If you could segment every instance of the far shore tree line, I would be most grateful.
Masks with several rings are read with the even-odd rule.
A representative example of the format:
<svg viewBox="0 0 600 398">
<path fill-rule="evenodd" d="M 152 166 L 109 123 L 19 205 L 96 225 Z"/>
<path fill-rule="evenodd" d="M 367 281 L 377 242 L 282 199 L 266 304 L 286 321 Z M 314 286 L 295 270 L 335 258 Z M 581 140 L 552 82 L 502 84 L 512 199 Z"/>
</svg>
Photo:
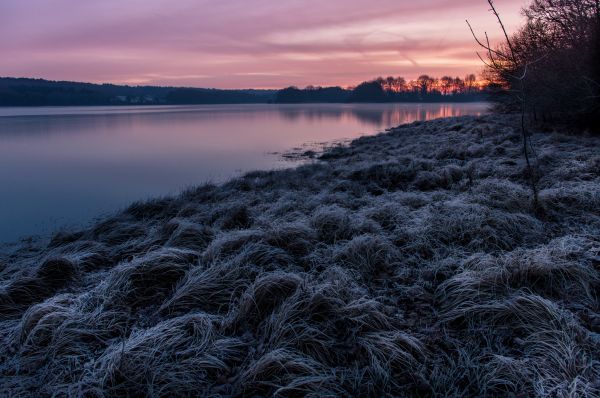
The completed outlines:
<svg viewBox="0 0 600 398">
<path fill-rule="evenodd" d="M 390 76 L 386 78 L 380 77 L 346 89 L 339 87 L 327 87 L 309 86 L 303 89 L 292 86 L 277 92 L 276 103 L 326 102 L 426 102 L 459 101 L 475 101 L 485 99 L 488 88 L 486 83 L 477 79 L 476 75 L 470 74 L 464 78 L 447 76 L 439 78 L 423 74 L 414 80 L 407 80 L 402 77 L 396 77 Z"/>
<path fill-rule="evenodd" d="M 378 78 L 350 88 L 309 86 L 303 89 L 292 87 L 280 90 L 255 90 L 251 89 L 231 90 L 178 87 L 128 86 L 105 84 L 96 84 L 21 78 L 0 78 L 0 106 L 43 106 L 58 105 L 63 106 L 92 105 L 162 105 L 207 104 L 278 103 L 319 103 L 376 102 L 458 102 L 477 101 L 485 99 L 486 87 L 472 74 L 463 78 L 446 76 L 438 79 L 424 74 L 415 80 L 408 81 L 401 77 Z"/>
</svg>

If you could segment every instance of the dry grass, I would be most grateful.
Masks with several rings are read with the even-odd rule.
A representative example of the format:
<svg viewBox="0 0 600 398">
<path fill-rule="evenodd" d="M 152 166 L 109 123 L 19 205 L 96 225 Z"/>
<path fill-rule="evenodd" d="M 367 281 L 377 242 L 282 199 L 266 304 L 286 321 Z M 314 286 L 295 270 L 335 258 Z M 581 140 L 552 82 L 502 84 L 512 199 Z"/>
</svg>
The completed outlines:
<svg viewBox="0 0 600 398">
<path fill-rule="evenodd" d="M 207 185 L 188 190 L 178 197 L 142 202 L 85 230 L 58 232 L 45 247 L 25 247 L 0 259 L 0 395 L 14 397 L 45 396 L 438 396 L 442 397 L 483 396 L 596 397 L 600 390 L 600 139 L 540 133 L 533 138 L 540 170 L 540 211 L 534 213 L 523 170 L 519 139 L 510 117 L 488 116 L 480 118 L 468 117 L 410 124 L 327 151 L 320 162 L 285 171 L 254 172 L 220 186 Z"/>
</svg>

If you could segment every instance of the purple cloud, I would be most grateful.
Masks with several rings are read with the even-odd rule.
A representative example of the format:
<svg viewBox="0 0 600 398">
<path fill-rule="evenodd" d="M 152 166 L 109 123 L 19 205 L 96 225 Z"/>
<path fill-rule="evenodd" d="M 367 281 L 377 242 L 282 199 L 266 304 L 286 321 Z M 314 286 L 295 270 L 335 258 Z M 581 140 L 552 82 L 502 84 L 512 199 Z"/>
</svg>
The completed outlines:
<svg viewBox="0 0 600 398">
<path fill-rule="evenodd" d="M 349 85 L 379 75 L 402 75 L 411 79 L 421 73 L 463 75 L 480 69 L 473 42 L 463 19 L 469 18 L 480 31 L 487 29 L 494 39 L 499 37 L 497 27 L 483 0 L 423 0 L 418 2 L 395 0 L 280 0 L 199 0 L 108 0 L 91 2 L 76 0 L 3 0 L 0 4 L 0 76 L 27 76 L 83 81 L 230 87 L 280 87 L 288 85 L 329 84 Z M 507 0 L 496 3 L 511 30 L 518 26 L 524 0 Z"/>
</svg>

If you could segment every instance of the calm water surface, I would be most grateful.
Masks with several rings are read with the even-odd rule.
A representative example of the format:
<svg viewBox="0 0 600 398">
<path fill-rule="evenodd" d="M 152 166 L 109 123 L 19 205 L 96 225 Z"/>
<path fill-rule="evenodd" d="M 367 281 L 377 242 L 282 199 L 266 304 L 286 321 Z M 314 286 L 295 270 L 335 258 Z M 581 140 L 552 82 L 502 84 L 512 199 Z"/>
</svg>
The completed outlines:
<svg viewBox="0 0 600 398">
<path fill-rule="evenodd" d="M 0 108 L 0 242 L 11 242 L 28 235 L 44 235 L 61 228 L 84 226 L 95 218 L 122 208 L 132 201 L 157 196 L 175 194 L 187 187 L 208 181 L 217 182 L 250 170 L 288 167 L 295 164 L 281 159 L 280 153 L 305 144 L 336 141 L 375 133 L 402 123 L 441 117 L 485 113 L 487 106 L 484 102 L 463 104 L 250 105 L 172 106 L 150 107 L 84 107 Z"/>
</svg>

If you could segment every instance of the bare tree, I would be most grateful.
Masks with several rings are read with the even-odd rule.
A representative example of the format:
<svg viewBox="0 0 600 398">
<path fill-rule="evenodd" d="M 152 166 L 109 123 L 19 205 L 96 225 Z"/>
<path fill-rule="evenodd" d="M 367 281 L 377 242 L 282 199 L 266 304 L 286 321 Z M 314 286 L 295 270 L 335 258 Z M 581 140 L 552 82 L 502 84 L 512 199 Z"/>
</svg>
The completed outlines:
<svg viewBox="0 0 600 398">
<path fill-rule="evenodd" d="M 535 73 L 530 85 L 535 94 L 535 101 L 533 105 L 543 108 L 545 113 L 576 121 L 584 117 L 597 119 L 598 114 L 593 114 L 599 110 L 600 88 L 600 68 L 598 57 L 600 53 L 600 0 L 533 0 L 532 4 L 522 11 L 528 20 L 525 26 L 513 39 L 518 54 L 524 58 L 533 59 L 544 53 L 548 55 L 543 61 L 534 67 Z"/>
<path fill-rule="evenodd" d="M 528 72 L 531 62 L 518 57 L 513 44 L 507 32 L 503 22 L 495 7 L 493 0 L 486 0 L 490 6 L 490 10 L 496 18 L 499 24 L 505 40 L 503 44 L 496 48 L 492 47 L 487 32 L 484 33 L 485 40 L 478 38 L 468 20 L 466 22 L 475 40 L 479 46 L 485 50 L 487 60 L 478 53 L 476 53 L 489 70 L 503 77 L 504 81 L 509 81 L 515 83 L 511 87 L 518 101 L 521 118 L 521 131 L 523 152 L 526 162 L 526 173 L 529 181 L 533 196 L 534 208 L 538 210 L 538 192 L 536 178 L 530 157 L 531 139 L 531 135 L 526 127 L 527 96 L 526 87 L 526 80 L 528 76 Z"/>
<path fill-rule="evenodd" d="M 443 95 L 447 95 L 452 92 L 452 88 L 453 88 L 455 82 L 453 78 L 449 76 L 443 76 L 440 80 L 440 87 Z"/>
<path fill-rule="evenodd" d="M 394 82 L 394 91 L 399 92 L 401 92 L 405 90 L 406 88 L 406 80 L 402 77 L 397 77 Z"/>
<path fill-rule="evenodd" d="M 455 77 L 453 80 L 453 86 L 452 93 L 454 94 L 461 93 L 465 93 L 465 86 L 466 86 L 464 81 L 458 77 Z"/>
<path fill-rule="evenodd" d="M 393 76 L 388 76 L 385 80 L 385 89 L 388 91 L 394 91 L 394 87 L 395 79 Z"/>
<path fill-rule="evenodd" d="M 465 77 L 464 82 L 467 92 L 470 93 L 474 90 L 477 80 L 476 76 L 474 74 L 470 74 Z"/>
<path fill-rule="evenodd" d="M 419 76 L 416 82 L 418 88 L 420 93 L 422 96 L 426 96 L 432 89 L 435 83 L 435 79 L 431 77 L 428 75 L 423 75 Z"/>
</svg>

